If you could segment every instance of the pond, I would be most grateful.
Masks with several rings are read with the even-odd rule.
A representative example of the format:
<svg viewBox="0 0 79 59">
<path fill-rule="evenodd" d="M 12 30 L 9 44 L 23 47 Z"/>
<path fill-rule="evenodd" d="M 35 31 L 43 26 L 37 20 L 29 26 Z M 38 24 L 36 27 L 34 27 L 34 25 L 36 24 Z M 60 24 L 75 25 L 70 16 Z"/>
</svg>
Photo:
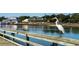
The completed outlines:
<svg viewBox="0 0 79 59">
<path fill-rule="evenodd" d="M 32 26 L 22 25 L 21 27 L 17 27 L 17 30 L 25 31 L 26 32 L 27 31 L 31 33 L 44 34 L 50 36 L 60 36 L 59 29 L 58 31 L 57 27 L 49 26 L 34 26 L 30 25 Z M 79 39 L 79 28 L 77 27 L 64 27 L 65 33 L 61 35 L 64 37 L 75 39 Z"/>
<path fill-rule="evenodd" d="M 44 34 L 50 36 L 60 36 L 59 32 L 57 28 L 58 27 L 48 26 L 41 26 L 27 25 L 2 25 L 4 26 L 0 26 L 1 28 L 5 28 L 11 30 L 15 30 L 27 32 L 31 33 Z M 79 27 L 64 27 L 65 33 L 61 35 L 64 37 L 75 39 L 79 39 Z"/>
</svg>

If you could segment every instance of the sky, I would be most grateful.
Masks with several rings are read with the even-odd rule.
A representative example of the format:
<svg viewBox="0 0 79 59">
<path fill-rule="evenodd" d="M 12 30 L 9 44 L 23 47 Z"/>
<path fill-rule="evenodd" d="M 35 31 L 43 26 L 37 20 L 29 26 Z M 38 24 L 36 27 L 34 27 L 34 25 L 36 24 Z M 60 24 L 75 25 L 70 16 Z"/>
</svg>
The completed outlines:
<svg viewBox="0 0 79 59">
<path fill-rule="evenodd" d="M 3 16 L 8 17 L 15 16 L 13 17 L 24 16 L 39 16 L 40 17 L 46 15 L 52 15 L 54 13 L 0 13 L 0 17 Z M 69 13 L 64 13 L 67 14 Z"/>
<path fill-rule="evenodd" d="M 46 15 L 52 15 L 54 13 L 0 13 L 0 16 L 10 17 L 11 16 L 17 16 L 15 17 L 22 16 L 41 16 L 39 17 Z"/>
</svg>

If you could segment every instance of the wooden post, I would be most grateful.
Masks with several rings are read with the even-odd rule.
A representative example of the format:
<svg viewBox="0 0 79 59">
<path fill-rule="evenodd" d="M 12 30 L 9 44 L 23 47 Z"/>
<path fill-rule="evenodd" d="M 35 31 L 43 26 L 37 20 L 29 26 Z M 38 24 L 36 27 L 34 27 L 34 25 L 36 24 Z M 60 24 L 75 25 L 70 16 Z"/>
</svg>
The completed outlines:
<svg viewBox="0 0 79 59">
<path fill-rule="evenodd" d="M 56 43 L 52 43 L 51 46 L 58 46 L 58 44 Z"/>
<path fill-rule="evenodd" d="M 15 33 L 11 33 L 12 36 L 15 36 Z"/>
<path fill-rule="evenodd" d="M 5 31 L 4 30 L 3 34 L 4 32 L 3 37 L 5 37 L 4 34 L 7 32 Z"/>
<path fill-rule="evenodd" d="M 26 40 L 29 41 L 29 37 L 26 33 Z M 26 43 L 27 46 L 30 46 L 28 45 L 30 44 Z"/>
<path fill-rule="evenodd" d="M 29 37 L 26 33 L 26 40 L 29 41 Z"/>
<path fill-rule="evenodd" d="M 6 32 L 7 31 L 3 31 L 4 34 L 3 33 L 3 38 L 4 36 L 4 35 Z"/>
<path fill-rule="evenodd" d="M 11 33 L 12 36 L 15 36 L 15 33 Z M 14 40 L 16 39 L 12 38 L 13 41 L 16 41 Z"/>
<path fill-rule="evenodd" d="M 18 31 L 17 34 L 19 33 Z"/>
<path fill-rule="evenodd" d="M 3 32 L 6 33 L 6 31 Z"/>
</svg>

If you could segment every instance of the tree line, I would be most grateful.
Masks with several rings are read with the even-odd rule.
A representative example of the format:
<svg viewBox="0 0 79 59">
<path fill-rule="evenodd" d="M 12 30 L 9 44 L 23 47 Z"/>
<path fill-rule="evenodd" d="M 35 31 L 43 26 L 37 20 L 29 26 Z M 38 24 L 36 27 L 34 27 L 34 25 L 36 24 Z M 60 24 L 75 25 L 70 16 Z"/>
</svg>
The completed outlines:
<svg viewBox="0 0 79 59">
<path fill-rule="evenodd" d="M 54 22 L 55 20 L 54 21 L 53 17 L 57 17 L 58 18 L 60 22 L 67 23 L 79 23 L 79 13 L 65 14 L 67 15 L 60 13 L 62 14 L 59 14 L 55 15 L 57 14 L 47 15 L 43 16 L 44 20 L 45 21 Z"/>
<path fill-rule="evenodd" d="M 54 22 L 55 20 L 54 21 L 53 17 L 57 17 L 58 18 L 60 22 L 65 23 L 79 23 L 79 13 L 75 13 L 69 14 L 60 13 L 58 14 L 46 15 L 45 15 L 40 18 L 43 18 L 43 20 L 39 20 L 37 19 L 34 21 L 43 22 Z M 23 20 L 27 18 L 30 19 L 32 17 L 28 16 L 19 16 L 18 18 L 17 16 L 18 22 L 22 22 Z M 0 17 L 0 21 L 6 20 L 6 18 L 7 17 L 4 16 Z M 35 16 L 33 17 L 38 17 L 36 16 Z"/>
</svg>

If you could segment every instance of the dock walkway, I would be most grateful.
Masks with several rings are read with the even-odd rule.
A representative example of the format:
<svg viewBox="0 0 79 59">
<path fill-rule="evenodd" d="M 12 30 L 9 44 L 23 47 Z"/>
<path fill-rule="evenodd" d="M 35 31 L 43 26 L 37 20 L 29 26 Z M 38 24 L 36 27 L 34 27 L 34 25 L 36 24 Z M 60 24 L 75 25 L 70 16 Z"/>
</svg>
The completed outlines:
<svg viewBox="0 0 79 59">
<path fill-rule="evenodd" d="M 79 47 L 79 40 L 75 39 L 68 38 L 62 37 L 57 37 L 45 35 L 41 34 L 42 35 L 38 34 L 34 33 L 36 34 L 33 33 L 32 35 L 32 33 L 24 32 L 19 31 L 20 34 L 26 34 L 24 35 L 28 34 L 29 37 L 33 37 L 38 39 L 47 41 L 53 43 L 54 42 L 55 43 L 62 44 L 66 46 L 71 46 L 78 45 Z M 4 29 L 2 29 L 6 31 L 17 32 L 16 30 L 10 30 L 6 29 L 8 30 Z"/>
<path fill-rule="evenodd" d="M 10 41 L 2 37 L 0 37 L 0 46 L 19 46 Z"/>
</svg>

